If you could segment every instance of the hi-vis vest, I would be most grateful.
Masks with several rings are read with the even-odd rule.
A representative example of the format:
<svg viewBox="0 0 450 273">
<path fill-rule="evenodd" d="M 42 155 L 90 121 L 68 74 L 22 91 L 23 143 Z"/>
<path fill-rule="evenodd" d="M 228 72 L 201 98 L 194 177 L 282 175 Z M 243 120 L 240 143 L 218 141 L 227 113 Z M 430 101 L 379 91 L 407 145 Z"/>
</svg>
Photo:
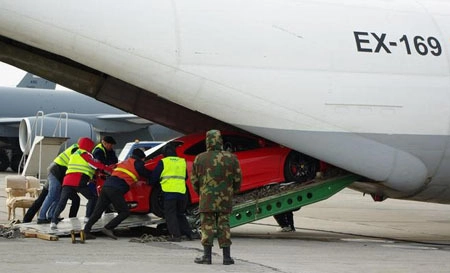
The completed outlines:
<svg viewBox="0 0 450 273">
<path fill-rule="evenodd" d="M 71 155 L 69 161 L 67 169 L 66 174 L 73 173 L 81 173 L 86 175 L 90 178 L 92 178 L 95 172 L 95 169 L 90 166 L 88 162 L 81 157 L 82 154 L 88 152 L 79 148 L 78 150 Z"/>
<path fill-rule="evenodd" d="M 100 143 L 96 145 L 92 151 L 93 153 L 95 149 L 98 148 L 102 150 L 106 158 L 106 151 L 102 144 L 103 143 Z"/>
<path fill-rule="evenodd" d="M 128 158 L 128 159 L 122 162 L 117 164 L 116 169 L 115 167 L 111 175 L 114 176 L 121 178 L 126 181 L 127 184 L 130 185 L 137 182 L 139 178 L 139 175 L 134 165 L 136 159 L 132 158 Z"/>
<path fill-rule="evenodd" d="M 186 190 L 186 186 L 185 182 L 186 176 L 186 161 L 182 158 L 170 156 L 162 159 L 164 166 L 164 168 L 161 174 L 160 181 L 161 187 L 164 192 L 172 192 L 185 194 Z"/>
<path fill-rule="evenodd" d="M 72 151 L 73 149 L 78 147 L 78 145 L 79 144 L 75 143 L 58 155 L 54 160 L 55 163 L 61 166 L 66 167 L 67 167 L 70 159 L 71 154 L 72 156 Z"/>
</svg>

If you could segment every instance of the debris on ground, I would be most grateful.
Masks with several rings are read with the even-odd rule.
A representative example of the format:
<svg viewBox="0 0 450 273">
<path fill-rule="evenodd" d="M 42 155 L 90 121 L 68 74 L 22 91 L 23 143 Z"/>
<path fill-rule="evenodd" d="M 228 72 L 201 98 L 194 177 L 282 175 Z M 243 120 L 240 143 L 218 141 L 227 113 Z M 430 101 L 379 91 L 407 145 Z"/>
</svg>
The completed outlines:
<svg viewBox="0 0 450 273">
<path fill-rule="evenodd" d="M 133 238 L 128 241 L 133 242 L 142 243 L 155 242 L 167 242 L 167 238 L 168 240 L 169 236 L 154 236 L 150 234 L 144 234 L 138 238 Z"/>
<path fill-rule="evenodd" d="M 17 223 L 16 221 L 12 221 L 7 225 L 0 225 L 0 238 L 10 239 L 23 238 L 24 238 L 24 236 L 21 232 L 19 227 L 13 225 Z"/>
</svg>

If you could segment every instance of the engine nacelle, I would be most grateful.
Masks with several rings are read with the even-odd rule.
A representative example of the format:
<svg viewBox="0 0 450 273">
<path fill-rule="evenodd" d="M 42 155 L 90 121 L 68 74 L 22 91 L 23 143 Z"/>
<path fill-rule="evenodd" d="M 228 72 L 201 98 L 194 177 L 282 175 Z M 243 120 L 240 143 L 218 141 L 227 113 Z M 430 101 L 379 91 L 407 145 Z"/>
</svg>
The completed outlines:
<svg viewBox="0 0 450 273">
<path fill-rule="evenodd" d="M 50 137 L 68 137 L 67 145 L 70 145 L 76 142 L 81 137 L 90 137 L 95 142 L 100 141 L 100 136 L 93 128 L 90 123 L 81 120 L 71 119 L 62 119 L 58 117 L 49 117 L 46 116 L 42 117 L 31 117 L 25 118 L 20 122 L 19 131 L 19 142 L 21 150 L 27 155 L 30 150 L 35 136 L 40 135 Z"/>
</svg>

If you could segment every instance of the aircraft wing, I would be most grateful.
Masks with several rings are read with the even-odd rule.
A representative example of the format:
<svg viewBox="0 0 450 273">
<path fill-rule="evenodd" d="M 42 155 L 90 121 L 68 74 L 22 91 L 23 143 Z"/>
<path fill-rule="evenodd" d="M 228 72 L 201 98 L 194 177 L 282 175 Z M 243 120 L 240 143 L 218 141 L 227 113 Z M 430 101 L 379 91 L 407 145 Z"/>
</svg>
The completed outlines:
<svg viewBox="0 0 450 273">
<path fill-rule="evenodd" d="M 22 119 L 23 118 L 12 117 L 14 118 L 0 118 L 0 125 L 11 124 L 17 123 L 17 125 L 19 124 Z"/>
<path fill-rule="evenodd" d="M 125 121 L 136 124 L 144 124 L 149 125 L 153 124 L 153 122 L 142 118 L 137 116 L 133 114 L 100 114 L 102 115 L 97 115 L 97 118 L 103 120 L 114 120 L 121 121 L 119 120 Z"/>
</svg>

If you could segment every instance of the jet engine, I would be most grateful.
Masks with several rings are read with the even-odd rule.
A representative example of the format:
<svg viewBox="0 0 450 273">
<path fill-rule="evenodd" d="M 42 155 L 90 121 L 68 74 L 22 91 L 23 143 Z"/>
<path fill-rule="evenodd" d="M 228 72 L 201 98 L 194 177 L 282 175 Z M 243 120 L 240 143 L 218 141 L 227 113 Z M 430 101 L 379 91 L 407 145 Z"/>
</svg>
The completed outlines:
<svg viewBox="0 0 450 273">
<path fill-rule="evenodd" d="M 81 137 L 89 137 L 96 142 L 100 141 L 100 137 L 89 122 L 76 119 L 68 119 L 64 118 L 43 116 L 44 117 L 29 117 L 25 118 L 20 122 L 19 129 L 19 141 L 20 147 L 24 154 L 28 154 L 32 145 L 35 136 L 60 137 L 68 137 L 67 145 L 70 145 L 76 142 Z"/>
</svg>

